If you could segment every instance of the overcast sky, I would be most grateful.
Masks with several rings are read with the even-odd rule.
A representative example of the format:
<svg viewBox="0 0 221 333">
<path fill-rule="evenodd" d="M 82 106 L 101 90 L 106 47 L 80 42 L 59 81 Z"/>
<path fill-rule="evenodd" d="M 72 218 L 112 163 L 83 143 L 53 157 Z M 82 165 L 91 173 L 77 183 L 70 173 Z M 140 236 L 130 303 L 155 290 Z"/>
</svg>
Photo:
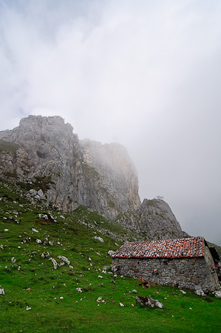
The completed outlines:
<svg viewBox="0 0 221 333">
<path fill-rule="evenodd" d="M 183 230 L 194 236 L 201 235 L 208 240 L 221 245 L 221 112 L 221 0 L 215 0 L 38 0 L 0 0 L 0 130 L 11 129 L 18 125 L 20 119 L 29 115 L 61 116 L 73 126 L 80 139 L 89 138 L 103 143 L 118 142 L 126 147 L 138 171 L 141 200 L 162 196 L 172 209 Z"/>
</svg>

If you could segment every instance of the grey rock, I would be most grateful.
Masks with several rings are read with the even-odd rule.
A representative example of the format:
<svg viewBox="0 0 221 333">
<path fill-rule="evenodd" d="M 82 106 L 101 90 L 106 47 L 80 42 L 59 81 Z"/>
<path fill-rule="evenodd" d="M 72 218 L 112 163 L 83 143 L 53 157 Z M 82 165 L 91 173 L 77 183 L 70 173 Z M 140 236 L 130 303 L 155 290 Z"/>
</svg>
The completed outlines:
<svg viewBox="0 0 221 333">
<path fill-rule="evenodd" d="M 214 294 L 215 297 L 217 298 L 221 298 L 221 291 L 215 291 Z"/>
<path fill-rule="evenodd" d="M 166 202 L 160 199 L 155 199 L 151 200 L 145 199 L 144 200 L 139 209 L 138 213 L 140 217 L 141 225 L 142 229 L 143 229 L 149 234 L 151 239 L 164 239 L 181 238 L 183 237 L 183 233 L 181 229 L 180 225 L 176 219 L 169 206 Z"/>
<path fill-rule="evenodd" d="M 140 305 L 144 307 L 157 308 L 161 308 L 161 309 L 163 308 L 163 304 L 159 301 L 155 299 L 154 299 L 151 297 L 146 297 L 136 296 L 136 300 Z"/>
<path fill-rule="evenodd" d="M 55 259 L 51 257 L 52 258 L 49 258 L 50 262 L 51 260 L 52 262 L 55 270 L 56 268 L 57 270 L 58 264 Z"/>
<path fill-rule="evenodd" d="M 4 289 L 0 286 L 0 295 L 5 295 L 5 293 Z"/>
<path fill-rule="evenodd" d="M 97 298 L 97 302 L 99 302 L 99 303 L 103 301 L 102 296 L 100 296 Z"/>
<path fill-rule="evenodd" d="M 206 295 L 200 286 L 195 289 L 195 294 L 199 296 L 205 296 Z"/>
<path fill-rule="evenodd" d="M 39 197 L 41 198 L 39 199 L 45 199 L 44 193 L 43 192 L 41 188 L 39 191 L 38 189 L 38 193 L 37 191 Z"/>
<path fill-rule="evenodd" d="M 64 256 L 58 256 L 58 260 L 59 259 L 68 264 L 69 265 L 70 265 L 70 261 Z"/>
<path fill-rule="evenodd" d="M 150 240 L 155 239 L 178 238 L 183 236 L 180 226 L 168 205 L 161 199 L 145 200 L 141 204 L 138 192 L 139 188 L 137 171 L 125 148 L 118 143 L 104 144 L 89 140 L 79 140 L 77 135 L 73 133 L 73 127 L 69 124 L 65 124 L 63 119 L 57 116 L 53 117 L 30 116 L 21 120 L 19 126 L 13 129 L 0 132 L 0 177 L 11 181 L 23 183 L 29 188 L 29 198 L 34 202 L 43 199 L 57 207 L 58 210 L 71 211 L 82 205 L 112 221 L 121 224 L 126 228 L 137 232 L 137 237 Z"/>
<path fill-rule="evenodd" d="M 99 189 L 97 195 L 94 199 L 93 208 L 97 206 L 98 212 L 103 214 L 105 210 L 105 216 L 111 220 L 116 219 L 120 214 L 129 210 L 134 210 L 138 208 L 140 204 L 140 200 L 138 192 L 139 189 L 137 172 L 134 165 L 129 156 L 126 149 L 122 145 L 115 143 L 102 145 L 101 143 L 89 140 L 84 140 L 80 142 L 83 149 L 84 162 L 83 166 L 87 171 L 86 176 L 88 177 L 87 181 L 91 183 L 91 188 L 93 188 L 93 182 L 95 187 Z M 94 172 L 94 177 L 90 177 Z"/>
<path fill-rule="evenodd" d="M 94 239 L 100 241 L 102 243 L 104 243 L 104 241 L 101 237 L 97 236 L 95 236 Z"/>
<path fill-rule="evenodd" d="M 108 271 L 110 268 L 110 266 L 103 266 L 102 271 Z"/>
</svg>

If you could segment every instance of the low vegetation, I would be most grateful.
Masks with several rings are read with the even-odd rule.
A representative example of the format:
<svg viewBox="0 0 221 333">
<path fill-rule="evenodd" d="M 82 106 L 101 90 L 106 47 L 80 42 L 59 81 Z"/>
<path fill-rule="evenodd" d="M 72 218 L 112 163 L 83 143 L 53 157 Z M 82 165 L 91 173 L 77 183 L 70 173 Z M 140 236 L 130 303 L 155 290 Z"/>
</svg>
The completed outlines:
<svg viewBox="0 0 221 333">
<path fill-rule="evenodd" d="M 5 140 L 0 139 L 0 152 L 4 151 L 6 152 L 10 152 L 14 154 L 15 154 L 19 146 L 19 145 L 13 142 L 3 141 Z"/>
<path fill-rule="evenodd" d="M 119 240 L 124 237 L 125 230 L 84 207 L 80 207 L 72 213 L 65 214 L 54 207 L 49 207 L 43 202 L 38 201 L 32 205 L 27 199 L 25 190 L 5 183 L 0 183 L 0 284 L 5 294 L 0 294 L 0 332 L 7 332 L 101 332 L 217 332 L 221 330 L 221 324 L 219 319 L 221 314 L 221 300 L 209 295 L 202 297 L 196 296 L 193 291 L 186 290 L 184 294 L 178 288 L 162 287 L 153 285 L 149 288 L 143 288 L 140 281 L 114 274 L 111 270 L 111 259 L 108 254 L 108 250 L 115 250 L 123 243 Z M 152 309 L 141 307 L 134 298 L 138 296 L 151 296 L 163 303 L 164 309 Z M 117 239 L 113 234 L 119 235 Z M 57 269 L 53 258 L 57 264 Z"/>
</svg>

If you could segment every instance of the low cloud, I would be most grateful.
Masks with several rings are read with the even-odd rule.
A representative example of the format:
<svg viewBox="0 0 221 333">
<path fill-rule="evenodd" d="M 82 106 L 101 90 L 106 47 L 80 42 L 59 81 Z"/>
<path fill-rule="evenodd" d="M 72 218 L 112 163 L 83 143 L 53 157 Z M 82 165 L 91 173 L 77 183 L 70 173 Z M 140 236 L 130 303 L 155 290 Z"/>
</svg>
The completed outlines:
<svg viewBox="0 0 221 333">
<path fill-rule="evenodd" d="M 220 102 L 219 85 L 221 70 L 220 60 L 221 46 L 220 38 L 221 30 L 220 16 L 221 4 L 217 2 L 184 0 L 179 2 L 174 0 L 162 1 L 95 1 L 28 1 L 21 1 L 0 2 L 0 78 L 1 118 L 0 131 L 17 126 L 21 118 L 30 114 L 53 115 L 60 115 L 73 125 L 74 129 L 81 139 L 86 137 L 103 142 L 118 141 L 126 146 L 135 164 L 139 174 L 141 198 L 151 198 L 161 194 L 169 204 L 184 230 L 193 235 L 200 235 L 221 245 L 220 206 L 218 200 L 221 196 L 219 182 L 220 162 Z"/>
</svg>

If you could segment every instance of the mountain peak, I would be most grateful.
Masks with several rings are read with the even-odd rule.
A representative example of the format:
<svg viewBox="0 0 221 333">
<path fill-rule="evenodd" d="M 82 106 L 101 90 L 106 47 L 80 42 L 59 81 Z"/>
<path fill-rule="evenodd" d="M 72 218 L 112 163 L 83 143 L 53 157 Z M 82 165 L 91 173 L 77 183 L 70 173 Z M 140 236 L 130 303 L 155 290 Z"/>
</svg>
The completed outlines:
<svg viewBox="0 0 221 333">
<path fill-rule="evenodd" d="M 0 132 L 0 177 L 9 179 L 14 182 L 18 182 L 43 191 L 47 202 L 55 205 L 66 211 L 71 211 L 82 205 L 94 210 L 108 219 L 121 224 L 130 229 L 145 233 L 147 238 L 151 239 L 164 237 L 164 234 L 173 238 L 183 236 L 179 225 L 167 204 L 157 201 L 154 209 L 150 205 L 150 201 L 146 200 L 141 204 L 139 194 L 138 175 L 135 167 L 125 147 L 117 143 L 105 144 L 87 139 L 80 141 L 77 135 L 73 133 L 73 127 L 69 124 L 65 124 L 64 119 L 58 116 L 50 117 L 30 116 L 21 120 L 19 126 L 12 130 Z M 168 232 L 161 233 L 166 228 Z"/>
</svg>

